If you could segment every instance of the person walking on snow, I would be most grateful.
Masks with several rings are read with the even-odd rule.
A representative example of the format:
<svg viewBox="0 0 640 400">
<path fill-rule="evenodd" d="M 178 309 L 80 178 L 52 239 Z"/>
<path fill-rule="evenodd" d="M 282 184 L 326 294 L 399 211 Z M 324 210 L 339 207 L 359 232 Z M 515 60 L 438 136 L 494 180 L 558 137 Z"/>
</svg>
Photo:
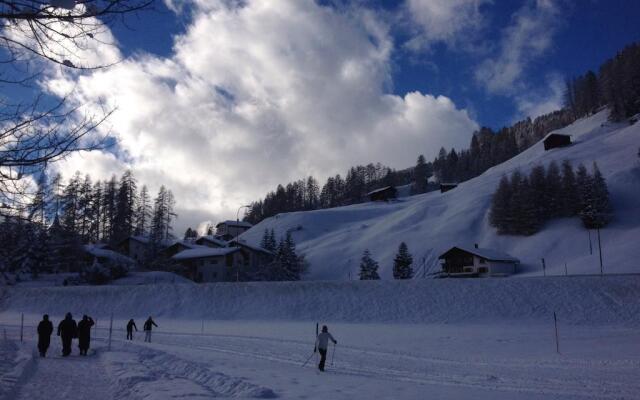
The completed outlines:
<svg viewBox="0 0 640 400">
<path fill-rule="evenodd" d="M 320 371 L 324 371 L 324 369 L 328 347 L 329 340 L 331 340 L 335 345 L 337 342 L 329 332 L 327 326 L 323 325 L 321 333 L 317 335 L 316 345 L 314 348 L 314 352 L 318 351 L 320 353 L 321 357 L 318 367 Z"/>
<path fill-rule="evenodd" d="M 152 326 L 158 327 L 158 325 L 153 321 L 151 316 L 149 316 L 149 317 L 144 324 L 143 328 L 145 332 L 145 342 L 151 342 L 151 336 Z"/>
<path fill-rule="evenodd" d="M 127 340 L 133 340 L 133 330 L 135 327 L 136 332 L 138 331 L 137 327 L 133 319 L 130 319 L 126 326 L 127 334 Z"/>
<path fill-rule="evenodd" d="M 38 346 L 39 352 L 41 357 L 46 357 L 46 353 L 49 347 L 50 343 L 50 337 L 53 331 L 53 325 L 49 319 L 49 315 L 45 314 L 42 321 L 38 325 L 37 329 L 38 337 Z"/>
<path fill-rule="evenodd" d="M 71 313 L 67 313 L 64 320 L 59 323 L 57 331 L 57 335 L 61 337 L 62 343 L 62 356 L 65 357 L 71 354 L 71 347 L 73 338 L 77 337 L 77 325 L 75 320 L 73 320 Z"/>
<path fill-rule="evenodd" d="M 90 345 L 90 335 L 91 327 L 95 324 L 92 318 L 84 314 L 82 320 L 78 324 L 77 331 L 78 329 L 78 339 L 79 343 L 80 355 L 86 356 Z"/>
</svg>

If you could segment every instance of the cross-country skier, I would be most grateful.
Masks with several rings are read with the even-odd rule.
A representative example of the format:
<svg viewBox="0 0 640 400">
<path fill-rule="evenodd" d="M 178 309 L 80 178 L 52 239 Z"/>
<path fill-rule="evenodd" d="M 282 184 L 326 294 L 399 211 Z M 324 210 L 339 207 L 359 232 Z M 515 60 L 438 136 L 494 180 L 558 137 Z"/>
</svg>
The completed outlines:
<svg viewBox="0 0 640 400">
<path fill-rule="evenodd" d="M 153 321 L 151 316 L 149 316 L 149 317 L 144 324 L 143 328 L 145 332 L 145 342 L 151 342 L 151 336 L 152 326 L 158 327 L 158 325 Z"/>
<path fill-rule="evenodd" d="M 138 330 L 134 320 L 132 319 L 130 319 L 126 326 L 127 334 L 127 340 L 133 340 L 133 330 L 134 328 L 137 333 Z"/>
<path fill-rule="evenodd" d="M 42 321 L 38 325 L 37 329 L 38 337 L 38 346 L 39 352 L 41 357 L 46 357 L 46 353 L 49 347 L 50 343 L 50 337 L 53 331 L 53 325 L 49 319 L 49 315 L 45 314 Z"/>
<path fill-rule="evenodd" d="M 84 314 L 82 320 L 78 324 L 77 328 L 78 332 L 78 339 L 79 343 L 80 355 L 86 356 L 88 350 L 90 346 L 90 335 L 91 327 L 95 324 L 92 318 Z"/>
<path fill-rule="evenodd" d="M 338 343 L 329 332 L 327 326 L 323 325 L 321 333 L 317 335 L 316 345 L 314 348 L 314 352 L 318 351 L 320 353 L 321 357 L 318 367 L 320 371 L 324 371 L 324 367 L 325 365 L 329 339 L 335 344 Z"/>
<path fill-rule="evenodd" d="M 71 352 L 72 339 L 77 337 L 77 325 L 75 320 L 73 320 L 71 313 L 67 313 L 64 320 L 60 322 L 58 326 L 57 335 L 61 337 L 62 343 L 62 353 L 63 357 L 68 356 Z"/>
</svg>

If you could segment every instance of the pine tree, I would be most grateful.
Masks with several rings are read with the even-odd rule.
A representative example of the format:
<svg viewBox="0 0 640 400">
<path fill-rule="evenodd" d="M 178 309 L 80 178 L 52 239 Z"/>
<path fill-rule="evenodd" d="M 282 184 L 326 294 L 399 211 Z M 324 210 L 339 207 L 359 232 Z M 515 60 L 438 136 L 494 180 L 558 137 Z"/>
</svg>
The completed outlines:
<svg viewBox="0 0 640 400">
<path fill-rule="evenodd" d="M 427 178 L 428 180 L 427 171 L 427 166 L 425 158 L 423 155 L 420 155 L 417 160 L 416 164 L 414 168 L 414 193 L 425 193 L 427 189 Z"/>
<path fill-rule="evenodd" d="M 559 168 L 556 162 L 552 161 L 549 165 L 546 178 L 546 193 L 545 200 L 547 204 L 547 211 L 548 218 L 556 218 L 562 216 L 563 205 L 561 197 L 562 187 L 562 179 Z"/>
<path fill-rule="evenodd" d="M 261 240 L 260 246 L 264 249 L 268 249 L 269 245 L 270 245 L 269 238 L 269 230 L 265 228 L 263 236 Z"/>
<path fill-rule="evenodd" d="M 511 205 L 510 203 L 512 195 L 511 185 L 507 176 L 503 176 L 501 179 L 497 189 L 492 198 L 489 218 L 491 225 L 497 228 L 499 234 L 504 234 L 510 232 L 510 220 L 509 215 L 511 212 Z"/>
<path fill-rule="evenodd" d="M 148 232 L 148 227 L 151 217 L 151 203 L 147 187 L 146 185 L 143 185 L 139 194 L 138 199 L 139 199 L 135 215 L 136 215 L 136 218 L 134 234 L 138 236 L 146 236 Z"/>
<path fill-rule="evenodd" d="M 394 262 L 393 273 L 394 279 L 411 279 L 413 276 L 413 270 L 412 266 L 413 260 L 412 255 L 409 253 L 407 245 L 403 242 L 399 246 L 398 252 L 395 257 Z"/>
<path fill-rule="evenodd" d="M 605 181 L 596 163 L 594 161 L 593 168 L 593 176 L 590 181 L 591 185 L 591 195 L 590 202 L 581 215 L 584 225 L 588 228 L 601 228 L 607 225 L 611 218 L 611 208 L 607 186 Z"/>
<path fill-rule="evenodd" d="M 592 178 L 589 174 L 587 169 L 582 163 L 578 167 L 576 175 L 576 182 L 578 189 L 578 195 L 579 201 L 578 210 L 578 214 L 582 220 L 584 225 L 588 227 L 589 225 L 589 216 L 593 214 L 592 206 L 593 204 L 593 185 Z"/>
<path fill-rule="evenodd" d="M 566 217 L 571 217 L 577 214 L 579 205 L 578 190 L 575 174 L 572 165 L 568 160 L 564 160 L 562 164 L 562 180 L 561 185 L 562 187 L 560 200 L 562 207 L 562 211 L 561 216 Z"/>
<path fill-rule="evenodd" d="M 529 182 L 531 190 L 531 199 L 537 218 L 542 221 L 546 221 L 550 216 L 550 209 L 549 205 L 550 197 L 548 190 L 547 179 L 547 174 L 543 165 L 539 165 L 532 168 L 529 177 Z"/>
<path fill-rule="evenodd" d="M 372 258 L 370 253 L 368 249 L 366 249 L 363 254 L 360 265 L 360 271 L 359 275 L 361 280 L 379 280 L 380 278 L 377 271 L 378 269 L 378 263 Z"/>
<path fill-rule="evenodd" d="M 130 170 L 128 170 L 122 175 L 116 197 L 113 234 L 112 241 L 118 242 L 132 235 L 134 230 L 137 193 L 137 184 Z"/>
</svg>

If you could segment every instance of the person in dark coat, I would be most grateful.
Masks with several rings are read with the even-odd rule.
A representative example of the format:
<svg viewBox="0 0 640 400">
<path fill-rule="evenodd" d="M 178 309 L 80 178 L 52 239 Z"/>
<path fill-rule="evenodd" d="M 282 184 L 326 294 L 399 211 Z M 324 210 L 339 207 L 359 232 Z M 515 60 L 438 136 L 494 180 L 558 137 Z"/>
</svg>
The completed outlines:
<svg viewBox="0 0 640 400">
<path fill-rule="evenodd" d="M 84 314 L 82 320 L 78 324 L 77 328 L 78 334 L 78 343 L 80 351 L 80 355 L 86 356 L 90 345 L 90 335 L 91 327 L 95 324 L 92 318 Z"/>
<path fill-rule="evenodd" d="M 132 319 L 130 319 L 126 326 L 127 334 L 127 340 L 133 340 L 133 330 L 134 328 L 137 333 L 138 330 L 134 320 Z"/>
<path fill-rule="evenodd" d="M 151 342 L 151 336 L 152 326 L 158 327 L 158 325 L 153 321 L 151 315 L 146 321 L 144 324 L 143 328 L 145 332 L 145 342 Z"/>
<path fill-rule="evenodd" d="M 73 338 L 77 337 L 77 325 L 75 320 L 73 320 L 71 313 L 67 313 L 64 320 L 60 322 L 58 326 L 57 335 L 61 337 L 62 343 L 62 352 L 63 358 L 71 354 L 71 350 L 72 342 Z"/>
<path fill-rule="evenodd" d="M 37 329 L 38 337 L 38 346 L 39 352 L 41 357 L 45 357 L 50 344 L 50 337 L 53 331 L 53 324 L 49 319 L 49 315 L 45 314 L 42 321 L 38 325 Z"/>
</svg>

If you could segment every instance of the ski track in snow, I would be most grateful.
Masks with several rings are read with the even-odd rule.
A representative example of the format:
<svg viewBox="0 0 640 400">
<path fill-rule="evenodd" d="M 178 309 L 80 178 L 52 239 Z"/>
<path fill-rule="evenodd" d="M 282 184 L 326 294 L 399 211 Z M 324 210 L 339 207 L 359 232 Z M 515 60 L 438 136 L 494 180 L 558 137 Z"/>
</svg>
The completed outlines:
<svg viewBox="0 0 640 400">
<path fill-rule="evenodd" d="M 331 372 L 343 376 L 429 385 L 454 386 L 504 392 L 541 394 L 552 396 L 567 396 L 578 398 L 635 398 L 640 391 L 637 375 L 640 370 L 640 361 L 623 360 L 619 361 L 566 360 L 548 361 L 508 359 L 443 359 L 360 348 L 339 347 L 340 360 L 334 366 L 328 366 Z M 310 344 L 296 341 L 267 339 L 263 338 L 217 335 L 208 337 L 189 335 L 157 335 L 154 347 L 177 351 L 186 348 L 201 354 L 218 353 L 213 359 L 223 356 L 235 359 L 244 358 L 249 365 L 255 360 L 285 364 L 293 368 L 299 368 L 306 358 Z M 331 365 L 331 350 L 328 356 L 328 365 Z M 600 379 L 594 380 L 594 371 Z M 589 370 L 590 374 L 585 374 L 585 369 Z M 308 367 L 315 368 L 315 364 Z"/>
<path fill-rule="evenodd" d="M 101 356 L 93 355 L 82 357 L 75 355 L 64 357 L 50 352 L 47 358 L 40 358 L 34 353 L 34 365 L 23 378 L 24 382 L 17 392 L 16 400 L 49 400 L 53 398 L 68 399 L 81 399 L 102 400 L 113 399 L 113 392 L 109 380 L 105 378 L 105 371 L 99 360 Z"/>
</svg>

